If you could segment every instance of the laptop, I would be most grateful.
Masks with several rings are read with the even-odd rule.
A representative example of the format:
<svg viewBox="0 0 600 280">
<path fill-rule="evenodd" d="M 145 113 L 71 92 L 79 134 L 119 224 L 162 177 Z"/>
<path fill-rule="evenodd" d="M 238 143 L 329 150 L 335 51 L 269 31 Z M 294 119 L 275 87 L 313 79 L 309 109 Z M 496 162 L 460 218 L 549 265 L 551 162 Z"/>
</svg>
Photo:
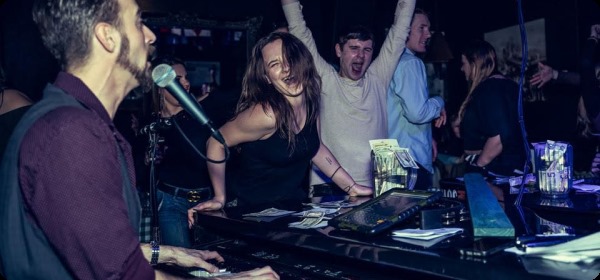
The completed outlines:
<svg viewBox="0 0 600 280">
<path fill-rule="evenodd" d="M 422 208 L 429 205 L 438 200 L 442 197 L 442 192 L 433 192 L 417 190 L 411 190 L 398 188 L 394 188 L 387 191 L 369 201 L 362 204 L 350 211 L 335 217 L 328 224 L 341 230 L 347 230 L 369 235 L 375 235 L 383 232 L 389 228 L 405 220 L 415 214 Z"/>
</svg>

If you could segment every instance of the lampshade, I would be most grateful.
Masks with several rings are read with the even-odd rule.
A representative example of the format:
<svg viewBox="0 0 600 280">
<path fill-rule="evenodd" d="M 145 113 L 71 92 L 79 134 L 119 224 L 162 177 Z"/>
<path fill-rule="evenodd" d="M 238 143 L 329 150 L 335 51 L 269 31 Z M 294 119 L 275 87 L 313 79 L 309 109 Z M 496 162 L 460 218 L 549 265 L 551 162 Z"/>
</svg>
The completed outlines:
<svg viewBox="0 0 600 280">
<path fill-rule="evenodd" d="M 452 52 L 449 47 L 445 39 L 443 32 L 434 32 L 430 40 L 428 48 L 424 60 L 427 62 L 447 62 L 453 58 Z"/>
</svg>

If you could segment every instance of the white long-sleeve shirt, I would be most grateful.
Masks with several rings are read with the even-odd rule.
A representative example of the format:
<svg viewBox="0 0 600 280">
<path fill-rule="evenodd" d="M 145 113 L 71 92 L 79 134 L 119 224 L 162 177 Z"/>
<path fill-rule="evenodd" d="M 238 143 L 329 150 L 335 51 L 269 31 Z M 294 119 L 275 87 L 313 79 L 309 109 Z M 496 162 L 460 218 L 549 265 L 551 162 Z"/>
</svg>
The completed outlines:
<svg viewBox="0 0 600 280">
<path fill-rule="evenodd" d="M 307 47 L 313 56 L 318 72 L 322 79 L 322 88 L 320 117 L 322 141 L 331 151 L 343 167 L 353 178 L 357 183 L 368 186 L 373 186 L 369 140 L 387 138 L 387 126 L 386 93 L 397 63 L 404 49 L 414 8 L 415 1 L 409 1 L 399 0 L 396 10 L 394 23 L 391 27 L 379 53 L 367 70 L 364 77 L 357 81 L 341 77 L 334 67 L 322 58 L 319 54 L 311 32 L 307 27 L 301 11 L 301 5 L 297 2 L 289 4 L 283 6 L 290 33 L 299 38 Z M 311 177 L 311 185 L 323 183 L 325 179 L 312 172 Z"/>
</svg>

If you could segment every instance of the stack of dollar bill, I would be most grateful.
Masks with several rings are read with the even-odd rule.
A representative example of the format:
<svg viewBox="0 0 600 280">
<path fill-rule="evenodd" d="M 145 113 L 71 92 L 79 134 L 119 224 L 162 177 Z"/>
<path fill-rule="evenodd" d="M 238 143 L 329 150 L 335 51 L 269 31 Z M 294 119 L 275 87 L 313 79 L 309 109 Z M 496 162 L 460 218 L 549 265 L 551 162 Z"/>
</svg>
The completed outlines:
<svg viewBox="0 0 600 280">
<path fill-rule="evenodd" d="M 314 210 L 310 210 L 304 212 L 302 216 L 302 220 L 297 222 L 289 223 L 289 227 L 305 229 L 312 228 L 318 228 L 322 227 L 327 226 L 327 222 L 325 218 L 325 211 Z"/>
</svg>

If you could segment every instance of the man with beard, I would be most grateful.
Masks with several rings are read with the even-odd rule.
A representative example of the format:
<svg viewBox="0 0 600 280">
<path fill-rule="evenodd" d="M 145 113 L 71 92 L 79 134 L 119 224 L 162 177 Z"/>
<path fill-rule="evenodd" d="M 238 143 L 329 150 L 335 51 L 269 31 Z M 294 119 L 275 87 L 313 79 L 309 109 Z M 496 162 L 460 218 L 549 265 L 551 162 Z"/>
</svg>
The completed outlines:
<svg viewBox="0 0 600 280">
<path fill-rule="evenodd" d="M 317 70 L 323 81 L 320 120 L 322 141 L 356 182 L 366 186 L 373 186 L 370 162 L 370 149 L 369 140 L 387 138 L 386 93 L 397 63 L 404 48 L 416 0 L 399 0 L 396 6 L 394 23 L 392 25 L 377 57 L 371 65 L 373 53 L 373 34 L 363 26 L 350 27 L 346 32 L 342 32 L 335 46 L 336 54 L 339 58 L 339 72 L 319 55 L 311 31 L 306 27 L 298 0 L 281 0 L 290 33 L 296 36 L 307 46 L 314 58 Z M 311 185 L 322 183 L 332 174 L 311 173 Z"/>
<path fill-rule="evenodd" d="M 137 234 L 140 216 L 139 202 L 135 189 L 135 178 L 130 145 L 116 129 L 112 120 L 119 105 L 128 92 L 139 86 L 146 91 L 151 84 L 148 59 L 156 36 L 142 22 L 140 10 L 134 0 L 39 0 L 33 4 L 33 16 L 46 46 L 57 59 L 62 69 L 55 81 L 44 90 L 44 98 L 26 113 L 12 135 L 0 168 L 0 271 L 7 279 L 164 279 L 171 276 L 159 271 L 154 271 L 150 264 L 169 263 L 184 267 L 200 267 L 214 273 L 219 269 L 204 260 L 224 261 L 218 253 L 157 245 L 140 245 Z M 231 276 L 237 278 L 277 279 L 277 275 L 269 267 Z"/>
</svg>

